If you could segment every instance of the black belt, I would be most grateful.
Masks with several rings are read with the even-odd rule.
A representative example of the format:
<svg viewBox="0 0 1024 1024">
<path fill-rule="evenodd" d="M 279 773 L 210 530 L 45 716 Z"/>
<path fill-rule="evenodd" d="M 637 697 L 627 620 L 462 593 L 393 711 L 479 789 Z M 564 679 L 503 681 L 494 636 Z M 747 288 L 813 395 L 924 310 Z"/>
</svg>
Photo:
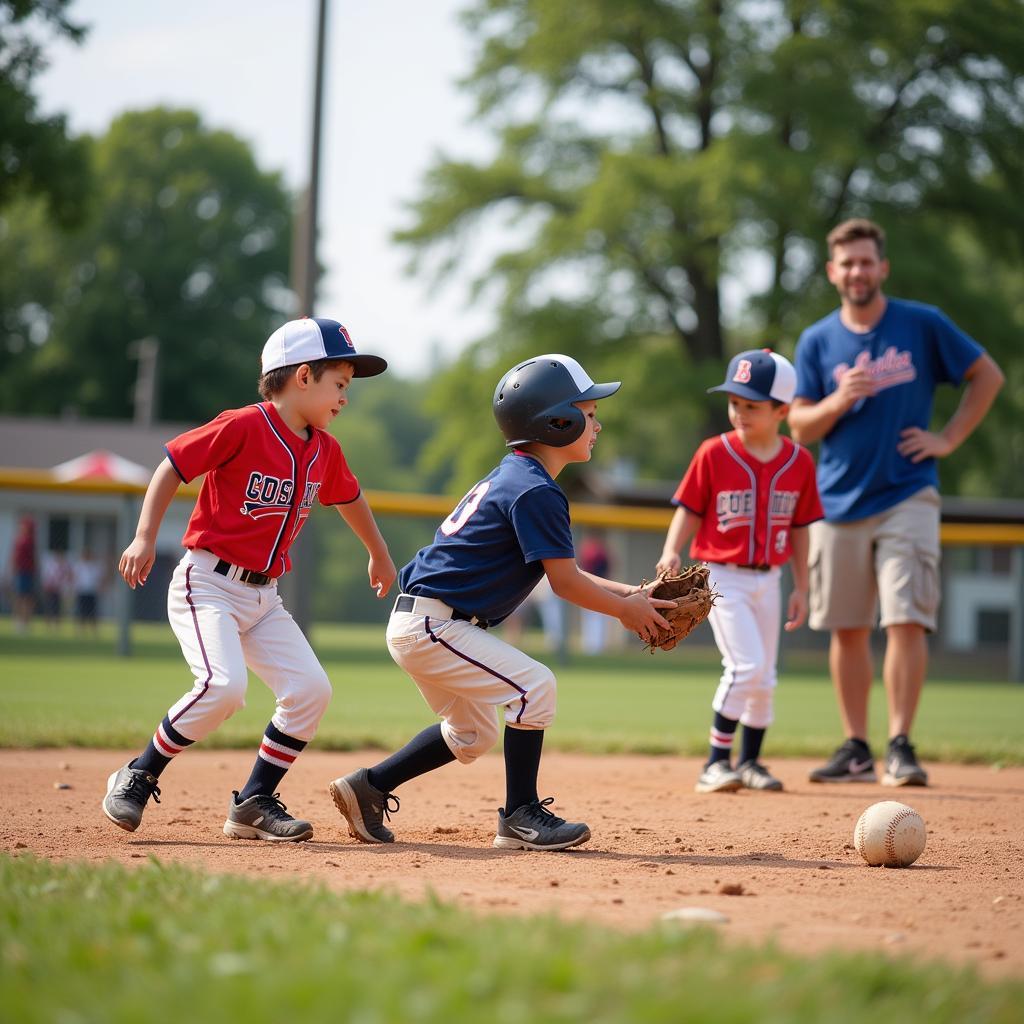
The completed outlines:
<svg viewBox="0 0 1024 1024">
<path fill-rule="evenodd" d="M 472 614 L 468 613 L 452 608 L 452 618 L 457 620 L 468 621 L 483 629 L 488 629 L 490 625 L 489 621 L 480 619 Z M 396 601 L 395 610 L 402 612 L 411 612 L 414 610 L 415 598 L 413 595 L 400 595 Z"/>
<path fill-rule="evenodd" d="M 243 569 L 236 577 L 238 581 L 258 586 L 263 586 L 269 584 L 274 578 L 267 574 L 247 569 Z M 213 571 L 221 575 L 228 576 L 230 571 L 234 566 L 229 562 L 220 558 Z"/>
<path fill-rule="evenodd" d="M 769 572 L 775 567 L 769 564 L 747 564 L 727 563 L 713 562 L 709 564 L 725 565 L 731 568 L 737 568 L 759 572 Z"/>
</svg>

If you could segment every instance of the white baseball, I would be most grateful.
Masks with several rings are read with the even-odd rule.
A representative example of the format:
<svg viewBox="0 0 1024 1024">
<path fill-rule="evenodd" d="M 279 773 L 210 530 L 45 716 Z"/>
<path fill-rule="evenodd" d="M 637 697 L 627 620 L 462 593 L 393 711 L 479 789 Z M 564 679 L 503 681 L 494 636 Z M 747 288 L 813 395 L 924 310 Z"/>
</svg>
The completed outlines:
<svg viewBox="0 0 1024 1024">
<path fill-rule="evenodd" d="M 854 832 L 854 846 L 868 864 L 874 866 L 905 867 L 914 863 L 925 849 L 926 841 L 926 828 L 923 819 L 913 808 L 895 801 L 883 801 L 871 805 L 861 814 Z"/>
</svg>

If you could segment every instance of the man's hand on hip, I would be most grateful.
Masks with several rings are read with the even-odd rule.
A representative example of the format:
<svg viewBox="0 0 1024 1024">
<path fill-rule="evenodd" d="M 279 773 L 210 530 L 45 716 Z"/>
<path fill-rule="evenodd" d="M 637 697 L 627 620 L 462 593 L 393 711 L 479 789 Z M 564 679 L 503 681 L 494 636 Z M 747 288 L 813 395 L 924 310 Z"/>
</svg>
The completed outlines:
<svg viewBox="0 0 1024 1024">
<path fill-rule="evenodd" d="M 912 427 L 901 431 L 900 440 L 897 445 L 897 450 L 902 456 L 910 458 L 912 463 L 918 463 L 929 458 L 942 458 L 949 455 L 954 449 L 954 445 L 944 435 L 927 431 L 916 427 Z"/>
</svg>

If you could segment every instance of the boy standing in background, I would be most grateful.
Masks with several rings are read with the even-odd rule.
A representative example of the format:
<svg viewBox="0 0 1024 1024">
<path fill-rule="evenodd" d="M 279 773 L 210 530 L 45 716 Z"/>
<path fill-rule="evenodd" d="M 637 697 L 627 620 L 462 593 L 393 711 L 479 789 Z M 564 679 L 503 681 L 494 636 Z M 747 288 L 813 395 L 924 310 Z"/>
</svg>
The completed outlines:
<svg viewBox="0 0 1024 1024">
<path fill-rule="evenodd" d="M 712 584 L 721 594 L 709 617 L 724 669 L 714 698 L 709 757 L 695 787 L 701 793 L 748 789 L 781 791 L 782 785 L 759 760 L 765 732 L 772 722 L 781 608 L 780 567 L 790 561 L 795 586 L 788 599 L 786 631 L 796 630 L 806 618 L 808 585 L 808 525 L 823 516 L 815 481 L 815 467 L 809 452 L 778 432 L 795 393 L 796 373 L 790 361 L 767 349 L 742 352 L 730 361 L 724 384 L 708 390 L 729 394 L 728 417 L 735 430 L 702 442 L 673 498 L 676 509 L 657 567 L 658 571 L 679 571 L 682 546 L 692 539 L 690 557 L 710 564 Z M 744 725 L 737 769 L 732 768 L 731 751 L 738 724 Z"/>
</svg>

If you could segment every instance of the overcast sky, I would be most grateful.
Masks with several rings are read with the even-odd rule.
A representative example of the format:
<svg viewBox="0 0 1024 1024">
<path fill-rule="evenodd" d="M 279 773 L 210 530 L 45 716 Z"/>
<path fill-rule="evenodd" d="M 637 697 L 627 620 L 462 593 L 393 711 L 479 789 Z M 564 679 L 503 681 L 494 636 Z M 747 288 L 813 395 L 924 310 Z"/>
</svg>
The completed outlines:
<svg viewBox="0 0 1024 1024">
<path fill-rule="evenodd" d="M 487 307 L 468 307 L 465 289 L 457 285 L 432 296 L 427 280 L 409 278 L 402 269 L 408 255 L 390 242 L 390 233 L 406 222 L 402 204 L 416 197 L 423 174 L 437 150 L 464 155 L 485 152 L 486 136 L 469 123 L 470 103 L 454 86 L 472 62 L 470 43 L 455 17 L 467 0 L 329 0 L 320 198 L 321 243 L 318 256 L 326 268 L 317 313 L 344 321 L 360 349 L 382 353 L 405 376 L 429 375 L 432 346 L 453 353 L 493 323 Z M 250 143 L 263 170 L 280 170 L 291 188 L 298 189 L 308 178 L 317 0 L 184 0 L 132 3 L 121 0 L 76 0 L 71 16 L 91 28 L 81 47 L 58 42 L 49 48 L 50 68 L 39 80 L 40 100 L 45 112 L 64 111 L 74 131 L 102 133 L 119 112 L 161 104 L 197 109 L 210 127 L 229 129 Z"/>
</svg>

